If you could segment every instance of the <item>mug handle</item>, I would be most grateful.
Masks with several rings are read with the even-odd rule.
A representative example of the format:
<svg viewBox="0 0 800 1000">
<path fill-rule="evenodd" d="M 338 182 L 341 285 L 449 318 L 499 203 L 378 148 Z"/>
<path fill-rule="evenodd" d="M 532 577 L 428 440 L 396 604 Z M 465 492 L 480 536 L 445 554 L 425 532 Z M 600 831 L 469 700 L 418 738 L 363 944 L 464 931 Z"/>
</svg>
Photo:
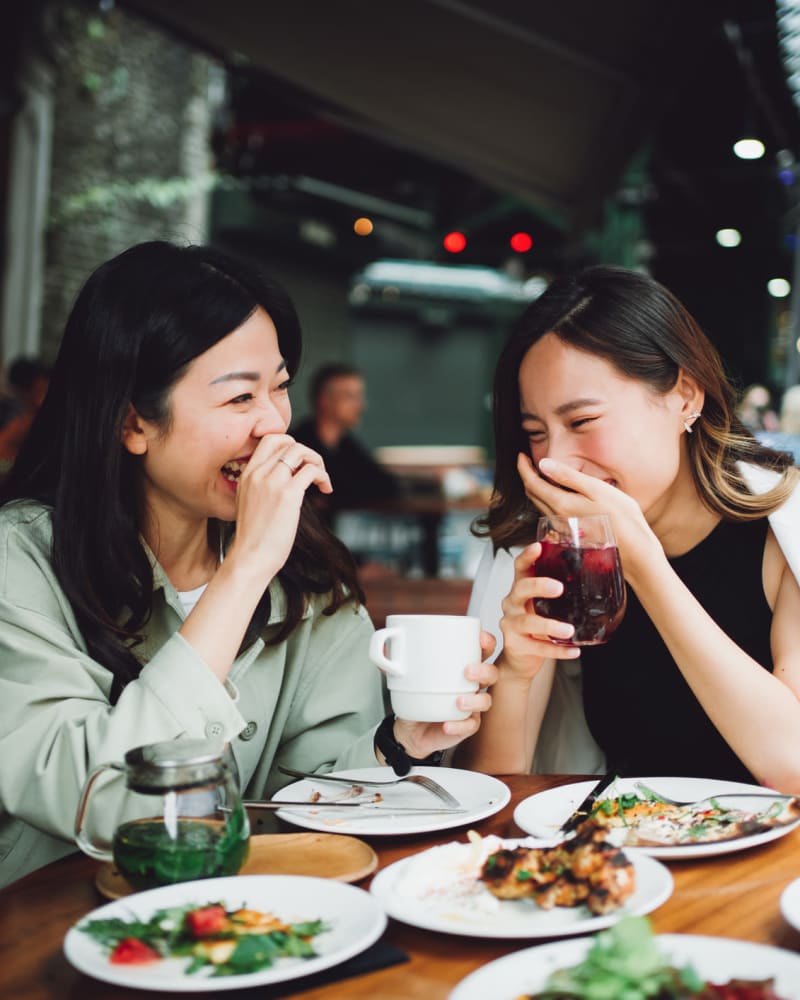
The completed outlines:
<svg viewBox="0 0 800 1000">
<path fill-rule="evenodd" d="M 84 829 L 84 821 L 91 790 L 97 778 L 105 771 L 110 769 L 125 772 L 125 765 L 113 762 L 100 765 L 91 772 L 86 781 L 77 810 L 74 831 L 76 842 L 80 849 L 89 856 L 97 860 L 104 861 L 112 860 L 111 852 L 97 846 Z"/>
<path fill-rule="evenodd" d="M 388 674 L 394 676 L 403 676 L 406 672 L 402 664 L 404 649 L 404 633 L 400 628 L 394 627 L 378 629 L 372 636 L 369 649 L 369 656 L 371 660 Z M 385 655 L 384 649 L 386 642 L 392 638 L 397 646 L 398 660 L 390 659 Z"/>
</svg>

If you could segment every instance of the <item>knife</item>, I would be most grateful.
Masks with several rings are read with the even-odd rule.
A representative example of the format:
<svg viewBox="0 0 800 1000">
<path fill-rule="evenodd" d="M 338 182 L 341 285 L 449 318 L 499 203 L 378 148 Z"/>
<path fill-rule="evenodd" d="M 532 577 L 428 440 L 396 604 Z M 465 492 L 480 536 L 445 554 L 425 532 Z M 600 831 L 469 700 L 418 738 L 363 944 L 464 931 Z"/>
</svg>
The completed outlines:
<svg viewBox="0 0 800 1000">
<path fill-rule="evenodd" d="M 295 808 L 318 809 L 358 808 L 368 811 L 371 818 L 377 814 L 393 815 L 399 813 L 422 814 L 466 814 L 468 809 L 443 807 L 439 808 L 431 808 L 407 806 L 391 806 L 385 803 L 360 802 L 292 801 L 255 801 L 247 800 L 242 803 L 246 808 L 261 809 L 272 811 Z"/>
<path fill-rule="evenodd" d="M 595 802 L 603 791 L 616 779 L 617 775 L 614 770 L 606 773 L 598 782 L 558 830 L 561 835 L 573 832 L 582 822 L 590 816 Z"/>
</svg>

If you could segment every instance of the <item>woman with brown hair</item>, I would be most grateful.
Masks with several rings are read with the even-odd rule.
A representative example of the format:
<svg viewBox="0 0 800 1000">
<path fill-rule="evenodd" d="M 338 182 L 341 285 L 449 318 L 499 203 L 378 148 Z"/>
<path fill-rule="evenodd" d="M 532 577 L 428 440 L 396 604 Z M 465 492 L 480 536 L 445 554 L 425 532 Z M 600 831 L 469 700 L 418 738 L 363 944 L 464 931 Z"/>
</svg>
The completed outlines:
<svg viewBox="0 0 800 1000">
<path fill-rule="evenodd" d="M 522 545 L 502 607 L 502 643 L 491 711 L 468 749 L 472 766 L 496 773 L 529 770 L 535 757 L 554 749 L 541 745 L 563 720 L 546 725 L 553 678 L 579 656 L 584 718 L 608 768 L 623 774 L 678 774 L 757 781 L 800 792 L 800 586 L 798 474 L 788 458 L 759 444 L 734 416 L 734 394 L 712 345 L 676 297 L 652 279 L 620 268 L 596 267 L 556 280 L 525 312 L 505 347 L 496 370 L 494 404 L 497 466 L 494 499 L 482 526 L 493 542 L 496 560 L 510 562 L 509 549 Z M 531 575 L 541 547 L 532 541 L 539 514 L 570 516 L 602 512 L 611 517 L 629 590 L 626 616 L 607 645 L 579 649 L 551 641 L 571 638 L 573 626 L 538 616 L 532 599 L 561 594 L 561 582 Z"/>
</svg>

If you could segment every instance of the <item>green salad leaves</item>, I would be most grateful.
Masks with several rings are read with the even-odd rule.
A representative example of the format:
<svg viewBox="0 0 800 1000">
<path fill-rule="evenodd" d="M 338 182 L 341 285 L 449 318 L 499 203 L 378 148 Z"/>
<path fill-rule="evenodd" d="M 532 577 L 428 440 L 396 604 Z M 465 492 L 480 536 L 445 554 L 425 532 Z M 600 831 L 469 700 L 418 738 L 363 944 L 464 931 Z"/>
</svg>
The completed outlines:
<svg viewBox="0 0 800 1000">
<path fill-rule="evenodd" d="M 148 920 L 114 918 L 87 921 L 78 928 L 96 941 L 109 953 L 109 962 L 119 965 L 145 965 L 171 958 L 188 958 L 187 975 L 210 968 L 213 976 L 237 975 L 255 972 L 273 965 L 280 958 L 309 958 L 316 955 L 311 940 L 327 928 L 321 920 L 287 924 L 272 915 L 249 909 L 227 910 L 221 902 L 199 906 L 195 904 L 156 911 Z"/>
<path fill-rule="evenodd" d="M 554 972 L 548 979 L 545 991 L 538 994 L 534 1000 L 642 1000 L 658 997 L 691 997 L 702 989 L 704 984 L 691 966 L 677 969 L 669 965 L 659 950 L 648 920 L 643 917 L 625 917 L 609 929 L 597 934 L 589 951 L 583 961 L 573 968 Z"/>
</svg>

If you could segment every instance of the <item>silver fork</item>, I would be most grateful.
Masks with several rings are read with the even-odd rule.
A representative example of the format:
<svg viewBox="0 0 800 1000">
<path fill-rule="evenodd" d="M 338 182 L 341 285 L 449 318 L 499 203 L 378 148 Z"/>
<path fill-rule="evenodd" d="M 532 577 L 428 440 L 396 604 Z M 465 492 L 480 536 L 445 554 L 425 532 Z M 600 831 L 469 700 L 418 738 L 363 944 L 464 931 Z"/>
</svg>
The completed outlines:
<svg viewBox="0 0 800 1000">
<path fill-rule="evenodd" d="M 457 799 L 437 782 L 425 775 L 411 774 L 391 780 L 382 781 L 372 780 L 357 780 L 323 774 L 304 772 L 279 765 L 279 771 L 289 776 L 322 782 L 342 783 L 354 787 L 388 787 L 406 783 L 411 783 L 419 786 L 430 792 L 451 808 L 460 808 L 461 804 Z"/>
<path fill-rule="evenodd" d="M 712 799 L 716 800 L 734 798 L 766 798 L 772 801 L 791 800 L 796 796 L 778 793 L 762 792 L 731 792 L 708 795 L 696 800 L 677 800 L 656 791 L 640 782 L 634 782 L 634 788 L 649 798 L 654 798 L 661 802 L 677 806 L 694 806 L 707 802 Z"/>
</svg>

